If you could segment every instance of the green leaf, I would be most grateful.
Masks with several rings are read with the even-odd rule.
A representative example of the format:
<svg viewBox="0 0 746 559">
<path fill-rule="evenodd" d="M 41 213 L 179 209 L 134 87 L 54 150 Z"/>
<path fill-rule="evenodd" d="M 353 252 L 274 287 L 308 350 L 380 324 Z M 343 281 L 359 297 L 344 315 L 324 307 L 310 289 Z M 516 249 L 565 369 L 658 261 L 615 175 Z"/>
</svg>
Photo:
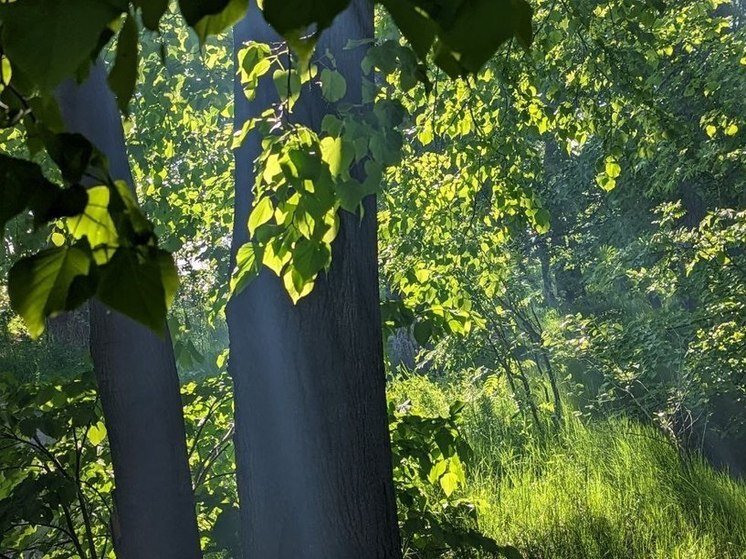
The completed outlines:
<svg viewBox="0 0 746 559">
<path fill-rule="evenodd" d="M 499 46 L 513 35 L 512 20 L 512 4 L 510 0 L 476 0 L 469 4 L 468 9 L 460 10 L 454 21 L 440 33 L 435 52 L 435 62 L 445 70 L 451 77 L 478 72 L 481 68 L 492 56 Z M 453 56 L 458 52 L 458 57 Z"/>
<path fill-rule="evenodd" d="M 455 473 L 451 472 L 447 472 L 441 477 L 439 481 L 440 485 L 447 496 L 450 496 L 457 488 L 459 484 L 459 478 Z"/>
<path fill-rule="evenodd" d="M 261 198 L 251 212 L 248 222 L 248 226 L 250 234 L 253 235 L 258 227 L 268 222 L 274 214 L 274 207 L 270 198 L 266 196 Z"/>
<path fill-rule="evenodd" d="M 8 278 L 8 289 L 11 306 L 24 320 L 32 337 L 38 337 L 45 330 L 45 317 L 74 308 L 84 301 L 73 287 L 76 278 L 89 275 L 91 262 L 88 254 L 76 247 L 56 247 L 19 260 L 11 269 Z"/>
<path fill-rule="evenodd" d="M 12 76 L 12 67 L 8 58 L 4 55 L 0 55 L 0 92 L 10 83 Z"/>
<path fill-rule="evenodd" d="M 548 232 L 550 228 L 550 214 L 548 210 L 544 208 L 540 208 L 536 213 L 534 217 L 535 226 L 538 233 L 543 234 Z"/>
<path fill-rule="evenodd" d="M 122 7 L 113 1 L 99 0 L 23 0 L 9 3 L 0 4 L 0 19 L 3 23 L 2 30 L 2 43 L 5 55 L 9 57 L 14 67 L 18 69 L 44 92 L 48 92 L 65 79 L 72 76 L 85 63 L 89 62 L 99 45 L 99 40 L 105 28 L 123 12 Z"/>
<path fill-rule="evenodd" d="M 0 234 L 4 233 L 4 228 L 7 221 L 19 214 L 28 207 L 33 197 L 40 191 L 48 191 L 52 196 L 56 187 L 43 176 L 41 169 L 37 164 L 27 161 L 10 157 L 0 152 Z"/>
<path fill-rule="evenodd" d="M 340 201 L 340 204 L 343 209 L 351 213 L 355 213 L 358 210 L 363 198 L 366 194 L 362 184 L 354 179 L 352 179 L 345 181 L 341 181 L 335 184 L 335 192 Z"/>
<path fill-rule="evenodd" d="M 448 460 L 443 459 L 438 461 L 433 465 L 428 474 L 428 479 L 431 483 L 435 484 L 439 481 L 440 477 L 446 473 L 448 466 Z"/>
<path fill-rule="evenodd" d="M 621 173 L 621 168 L 619 164 L 613 159 L 608 159 L 605 164 L 605 171 L 607 175 L 613 179 L 616 179 Z"/>
<path fill-rule="evenodd" d="M 244 88 L 244 93 L 249 100 L 254 100 L 259 79 L 268 72 L 271 67 L 271 62 L 270 58 L 271 52 L 269 45 L 252 41 L 239 51 L 238 59 L 240 63 L 240 68 L 241 82 Z"/>
<path fill-rule="evenodd" d="M 163 333 L 165 324 L 167 307 L 167 295 L 164 284 L 161 257 L 160 253 L 144 254 L 136 249 L 127 247 L 120 247 L 102 271 L 97 293 L 98 298 L 109 307 L 122 313 L 143 324 L 159 334 Z"/>
<path fill-rule="evenodd" d="M 87 438 L 93 446 L 98 446 L 105 440 L 107 432 L 106 428 L 103 422 L 100 421 L 93 425 L 89 428 L 87 434 Z"/>
<path fill-rule="evenodd" d="M 129 225 L 137 235 L 145 237 L 152 233 L 154 227 L 143 214 L 138 205 L 131 187 L 125 181 L 119 180 L 114 181 L 115 192 L 117 197 L 115 210 L 124 210 L 129 221 Z"/>
<path fill-rule="evenodd" d="M 236 260 L 236 266 L 233 272 L 230 282 L 230 289 L 232 294 L 237 294 L 244 290 L 259 274 L 261 269 L 261 258 L 257 257 L 257 248 L 253 243 L 249 242 L 240 247 L 237 253 Z"/>
<path fill-rule="evenodd" d="M 44 143 L 48 153 L 60 170 L 63 178 L 68 183 L 76 183 L 80 181 L 83 175 L 90 165 L 93 159 L 97 154 L 95 148 L 83 135 L 75 133 L 44 134 Z"/>
<path fill-rule="evenodd" d="M 218 13 L 213 15 L 207 15 L 201 19 L 193 26 L 201 42 L 204 43 L 208 36 L 213 35 L 218 35 L 230 27 L 244 16 L 249 6 L 248 0 L 230 0 L 224 9 Z"/>
<path fill-rule="evenodd" d="M 616 180 L 604 173 L 605 174 L 600 174 L 596 176 L 596 183 L 603 189 L 607 192 L 613 190 L 616 186 Z"/>
<path fill-rule="evenodd" d="M 315 24 L 319 31 L 329 27 L 336 16 L 349 6 L 350 0 L 264 0 L 263 7 L 263 14 L 267 22 L 279 33 L 283 36 L 290 31 L 306 31 L 310 26 Z"/>
<path fill-rule="evenodd" d="M 68 217 L 78 215 L 83 212 L 87 202 L 87 197 L 85 188 L 81 184 L 76 184 L 64 189 L 54 186 L 54 189 L 42 189 L 35 194 L 30 202 L 30 208 L 34 214 L 34 224 L 37 228 L 43 224 L 59 218 Z"/>
<path fill-rule="evenodd" d="M 265 245 L 262 254 L 262 263 L 279 276 L 287 263 L 291 259 L 292 255 L 287 245 L 281 237 L 275 237 L 272 241 Z"/>
<path fill-rule="evenodd" d="M 326 114 L 322 120 L 321 127 L 321 131 L 326 133 L 331 136 L 335 137 L 340 135 L 344 124 L 344 121 L 332 114 Z"/>
<path fill-rule="evenodd" d="M 514 35 L 522 46 L 527 49 L 531 46 L 533 39 L 532 19 L 533 11 L 531 7 L 525 0 L 512 1 L 512 20 Z"/>
<path fill-rule="evenodd" d="M 172 305 L 174 301 L 180 284 L 177 267 L 172 254 L 164 250 L 156 250 L 155 258 L 160 268 L 162 282 L 165 296 L 166 308 L 169 309 Z"/>
<path fill-rule="evenodd" d="M 329 171 L 333 177 L 345 176 L 349 176 L 349 170 L 355 155 L 354 146 L 349 142 L 344 140 L 340 137 L 325 137 L 320 142 L 322 157 L 329 167 Z"/>
<path fill-rule="evenodd" d="M 413 334 L 418 344 L 424 347 L 429 341 L 431 337 L 433 329 L 432 323 L 428 320 L 416 322 L 413 329 Z"/>
<path fill-rule="evenodd" d="M 293 303 L 296 304 L 302 298 L 311 293 L 314 283 L 313 281 L 306 280 L 294 267 L 288 266 L 282 276 L 284 286 Z"/>
<path fill-rule="evenodd" d="M 299 274 L 301 278 L 307 281 L 311 280 L 323 269 L 331 263 L 331 251 L 328 245 L 303 238 L 297 243 L 293 253 L 293 265 Z"/>
<path fill-rule="evenodd" d="M 88 202 L 82 214 L 68 219 L 67 226 L 69 233 L 76 239 L 86 238 L 90 246 L 94 249 L 101 246 L 110 247 L 116 247 L 118 243 L 118 236 L 115 225 L 109 212 L 110 190 L 108 186 L 102 185 L 87 189 Z M 108 260 L 108 256 L 105 256 L 101 264 Z"/>
<path fill-rule="evenodd" d="M 366 180 L 361 183 L 354 179 L 345 180 L 336 182 L 334 188 L 342 208 L 349 212 L 354 213 L 359 209 L 363 199 L 368 196 L 377 193 L 380 187 L 382 176 L 382 166 L 375 161 L 369 160 L 365 162 Z"/>
<path fill-rule="evenodd" d="M 280 99 L 285 100 L 290 100 L 291 104 L 299 97 L 301 86 L 301 82 L 299 74 L 295 71 L 281 70 L 279 69 L 274 72 L 272 77 Z"/>
<path fill-rule="evenodd" d="M 242 75 L 242 81 L 252 81 L 257 79 L 266 73 L 270 67 L 270 63 L 267 59 L 272 54 L 268 44 L 252 41 L 239 51 L 238 60 L 239 58 Z"/>
<path fill-rule="evenodd" d="M 128 113 L 129 103 L 135 91 L 138 77 L 138 50 L 139 42 L 136 18 L 130 13 L 126 19 L 118 38 L 114 64 L 108 76 L 108 82 L 109 86 L 116 96 L 119 109 L 124 113 Z"/>
<path fill-rule="evenodd" d="M 378 0 L 386 7 L 404 36 L 410 43 L 421 61 L 425 62 L 432 47 L 434 46 L 434 62 L 452 77 L 477 73 L 504 42 L 515 35 L 525 47 L 532 41 L 531 19 L 532 11 L 526 0 L 472 0 L 467 3 L 446 4 L 425 2 L 417 0 Z"/>
<path fill-rule="evenodd" d="M 418 10 L 412 2 L 400 0 L 379 0 L 386 8 L 398 27 L 412 46 L 413 49 L 421 60 L 426 59 L 435 39 L 437 28 L 436 23 L 425 14 L 423 10 Z"/>
<path fill-rule="evenodd" d="M 325 99 L 331 103 L 335 103 L 341 100 L 346 94 L 347 88 L 346 81 L 340 72 L 326 68 L 322 69 L 321 76 L 320 75 L 322 90 L 322 94 Z"/>
<path fill-rule="evenodd" d="M 453 417 L 459 414 L 464 408 L 466 404 L 462 401 L 456 399 L 449 407 L 449 416 Z"/>
</svg>

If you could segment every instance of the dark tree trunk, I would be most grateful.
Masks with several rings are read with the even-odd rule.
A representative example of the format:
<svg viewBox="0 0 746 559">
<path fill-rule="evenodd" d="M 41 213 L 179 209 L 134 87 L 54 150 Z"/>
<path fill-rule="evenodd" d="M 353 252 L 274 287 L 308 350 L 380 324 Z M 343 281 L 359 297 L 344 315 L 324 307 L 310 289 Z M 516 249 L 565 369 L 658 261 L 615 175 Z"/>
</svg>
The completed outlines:
<svg viewBox="0 0 746 559">
<path fill-rule="evenodd" d="M 391 456 L 387 422 L 377 273 L 376 202 L 372 196 L 365 201 L 365 218 L 350 214 L 342 214 L 340 233 L 333 247 L 333 263 L 329 273 L 320 277 L 313 292 L 294 306 L 278 278 L 267 271 L 230 303 L 227 311 L 231 351 L 229 367 L 235 386 L 237 464 L 244 558 L 250 559 L 364 559 L 401 557 L 393 488 Z M 361 101 L 361 49 L 343 50 L 348 40 L 373 37 L 373 6 L 366 1 L 355 0 L 324 35 L 318 53 L 330 48 L 348 84 L 347 102 Z M 233 253 L 247 240 L 246 226 L 253 181 L 253 161 L 258 154 L 260 137 L 252 136 L 236 154 L 236 205 Z M 278 99 L 271 81 L 267 80 L 252 105 L 246 101 L 240 83 L 236 83 L 236 118 L 239 125 Z M 251 9 L 247 18 L 234 31 L 236 52 L 246 40 L 277 41 L 256 9 Z M 291 118 L 318 129 L 327 106 L 320 98 L 305 91 Z"/>
<path fill-rule="evenodd" d="M 90 331 L 87 305 L 82 308 L 59 315 L 48 319 L 47 328 L 50 337 L 56 344 L 64 345 L 67 349 L 77 352 L 83 352 L 88 350 Z"/>
<path fill-rule="evenodd" d="M 142 325 L 94 301 L 90 305 L 90 347 L 107 429 L 115 476 L 115 516 L 113 523 L 116 554 L 121 559 L 191 559 L 201 557 L 194 501 L 187 458 L 181 397 L 173 350 L 169 336 L 161 338 Z M 57 92 L 68 130 L 82 133 L 108 157 L 111 176 L 132 183 L 120 118 L 106 83 L 103 68 L 98 64 L 85 84 L 65 83 Z"/>
</svg>

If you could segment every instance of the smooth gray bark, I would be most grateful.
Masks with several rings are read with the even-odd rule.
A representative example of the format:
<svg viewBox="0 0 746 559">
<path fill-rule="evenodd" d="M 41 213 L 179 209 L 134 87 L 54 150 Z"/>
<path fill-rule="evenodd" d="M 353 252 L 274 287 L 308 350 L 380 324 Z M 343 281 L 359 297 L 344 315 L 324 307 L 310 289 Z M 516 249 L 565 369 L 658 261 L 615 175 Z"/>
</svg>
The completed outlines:
<svg viewBox="0 0 746 559">
<path fill-rule="evenodd" d="M 119 559 L 192 559 L 201 557 L 193 493 L 187 458 L 181 395 L 172 346 L 168 333 L 163 339 L 133 320 L 92 300 L 90 307 L 90 347 L 107 429 L 115 477 L 115 516 L 113 524 L 115 550 Z M 82 133 L 108 157 L 111 177 L 132 183 L 119 114 L 105 80 L 104 68 L 97 64 L 86 83 L 79 85 L 69 82 L 59 88 L 58 96 L 66 126 L 70 131 Z"/>
<path fill-rule="evenodd" d="M 294 306 L 278 278 L 266 271 L 227 307 L 230 338 L 229 370 L 235 383 L 237 469 L 245 559 L 356 559 L 401 557 L 394 496 L 386 407 L 377 270 L 376 203 L 372 196 L 365 201 L 365 219 L 343 212 L 340 233 L 333 246 L 333 263 L 327 275 L 321 274 L 313 292 Z M 348 83 L 346 102 L 361 102 L 361 49 L 343 50 L 348 40 L 373 37 L 373 11 L 370 2 L 355 0 L 324 35 L 317 53 L 329 48 Z M 260 138 L 253 134 L 236 155 L 236 203 L 233 254 L 247 239 L 246 225 L 250 207 L 254 160 L 258 154 Z M 272 80 L 266 80 L 253 103 L 246 102 L 240 82 L 236 83 L 236 119 L 238 126 L 278 99 Z M 234 30 L 236 53 L 246 40 L 278 41 L 255 8 Z M 329 106 L 317 95 L 304 91 L 291 119 L 317 128 Z"/>
</svg>

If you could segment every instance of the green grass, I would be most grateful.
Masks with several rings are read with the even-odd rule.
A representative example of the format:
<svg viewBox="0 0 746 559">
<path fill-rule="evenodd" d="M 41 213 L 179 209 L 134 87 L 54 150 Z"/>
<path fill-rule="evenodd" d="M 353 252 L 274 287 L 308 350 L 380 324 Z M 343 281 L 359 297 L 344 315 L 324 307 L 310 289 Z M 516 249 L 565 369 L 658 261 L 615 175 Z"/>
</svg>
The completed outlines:
<svg viewBox="0 0 746 559">
<path fill-rule="evenodd" d="M 440 386 L 420 376 L 394 382 L 388 393 L 393 400 L 411 399 L 415 408 L 428 413 L 441 413 L 458 397 L 467 401 L 463 427 L 476 454 L 465 496 L 484 503 L 480 509 L 480 527 L 498 541 L 515 545 L 530 559 L 735 559 L 746 558 L 746 485 L 716 471 L 696 457 L 683 460 L 675 448 L 652 427 L 622 419 L 600 420 L 587 425 L 574 418 L 567 419 L 560 434 L 538 438 L 520 415 L 511 400 L 500 388 L 489 395 L 466 384 L 459 386 Z"/>
</svg>

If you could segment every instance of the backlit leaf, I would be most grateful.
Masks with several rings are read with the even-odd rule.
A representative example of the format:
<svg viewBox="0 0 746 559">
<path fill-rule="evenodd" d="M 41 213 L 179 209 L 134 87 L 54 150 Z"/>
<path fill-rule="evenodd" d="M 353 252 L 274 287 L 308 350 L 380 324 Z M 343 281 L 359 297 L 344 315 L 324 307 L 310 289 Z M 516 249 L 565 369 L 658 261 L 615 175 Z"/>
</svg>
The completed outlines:
<svg viewBox="0 0 746 559">
<path fill-rule="evenodd" d="M 458 476 L 454 473 L 449 471 L 442 476 L 439 481 L 441 487 L 447 496 L 450 496 L 457 488 L 459 484 Z"/>
<path fill-rule="evenodd" d="M 87 433 L 87 437 L 90 443 L 94 446 L 98 446 L 105 440 L 107 432 L 106 428 L 103 422 L 100 421 L 93 425 L 89 428 Z"/>
<path fill-rule="evenodd" d="M 274 214 L 274 207 L 270 198 L 265 196 L 261 198 L 251 212 L 248 222 L 248 226 L 250 234 L 253 235 L 258 227 L 268 222 Z"/>
<path fill-rule="evenodd" d="M 12 308 L 23 318 L 31 335 L 37 337 L 44 331 L 46 317 L 62 311 L 74 308 L 83 302 L 71 289 L 74 281 L 79 277 L 88 275 L 91 263 L 88 255 L 77 247 L 56 247 L 19 260 L 10 270 L 8 280 L 8 289 Z"/>
<path fill-rule="evenodd" d="M 236 266 L 233 272 L 230 282 L 230 289 L 232 294 L 238 294 L 258 276 L 261 268 L 261 259 L 257 257 L 256 248 L 253 243 L 247 243 L 239 248 L 236 257 Z"/>
<path fill-rule="evenodd" d="M 326 68 L 324 68 L 321 73 L 322 94 L 326 100 L 332 103 L 338 102 L 346 95 L 347 87 L 345 79 L 340 72 Z"/>
<path fill-rule="evenodd" d="M 88 202 L 82 214 L 68 219 L 66 224 L 69 232 L 75 239 L 86 238 L 92 248 L 103 246 L 115 247 L 119 243 L 116 228 L 109 212 L 110 187 L 102 185 L 87 189 Z"/>
</svg>

